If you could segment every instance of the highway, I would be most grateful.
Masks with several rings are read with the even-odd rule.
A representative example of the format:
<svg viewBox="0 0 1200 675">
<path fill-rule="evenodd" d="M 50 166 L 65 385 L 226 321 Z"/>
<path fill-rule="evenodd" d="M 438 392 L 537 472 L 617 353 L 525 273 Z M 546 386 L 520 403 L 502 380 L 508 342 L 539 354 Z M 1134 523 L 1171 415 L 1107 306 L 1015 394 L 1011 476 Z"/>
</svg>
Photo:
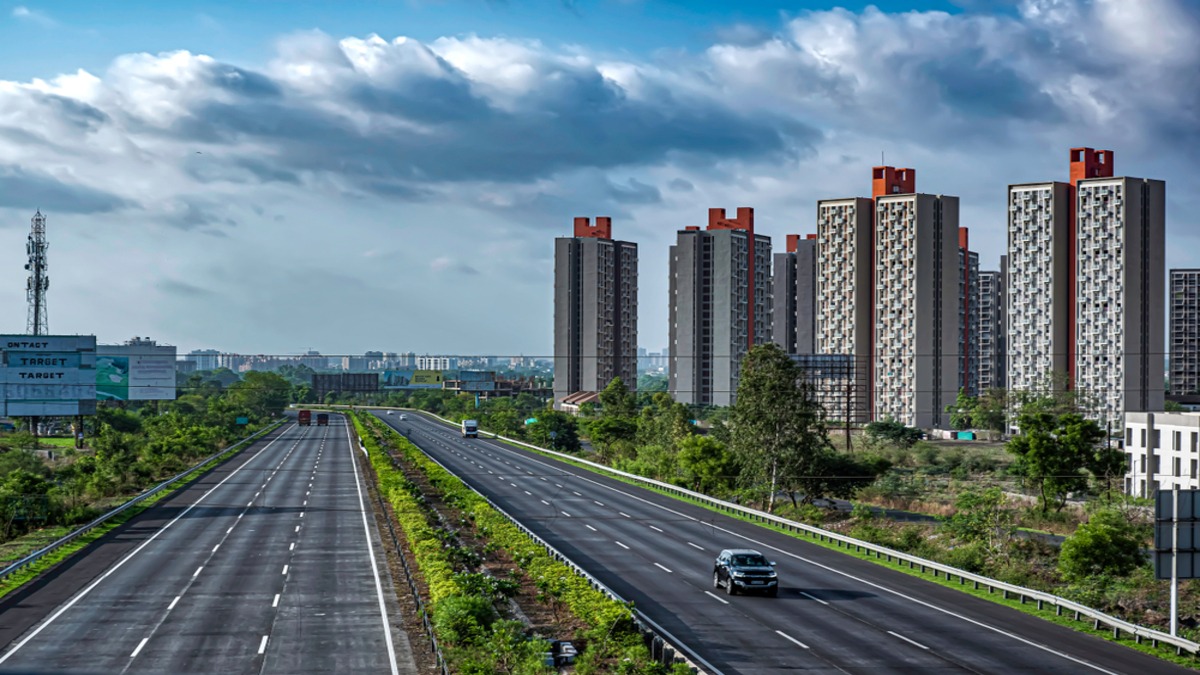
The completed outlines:
<svg viewBox="0 0 1200 675">
<path fill-rule="evenodd" d="M 850 673 L 1181 673 L 1193 672 L 1119 645 L 890 569 L 694 506 L 490 439 L 462 439 L 457 430 L 411 412 L 404 421 L 381 412 L 377 415 L 427 452 L 696 651 L 722 673 L 766 674 L 791 672 Z M 722 548 L 756 548 L 778 563 L 780 597 L 729 596 L 712 586 L 713 560 Z"/>
<path fill-rule="evenodd" d="M 301 427 L 289 422 L 283 430 L 249 448 L 184 491 L 94 544 L 100 570 L 83 555 L 13 607 L 0 604 L 0 633 L 32 625 L 0 650 L 0 673 L 402 673 L 415 672 L 405 635 L 392 628 L 388 613 L 395 615 L 394 596 L 369 506 L 343 418 L 332 414 L 329 427 Z M 121 550 L 121 556 L 104 558 L 110 547 Z M 31 610 L 45 615 L 30 623 Z M 50 608 L 45 598 L 62 600 Z"/>
</svg>

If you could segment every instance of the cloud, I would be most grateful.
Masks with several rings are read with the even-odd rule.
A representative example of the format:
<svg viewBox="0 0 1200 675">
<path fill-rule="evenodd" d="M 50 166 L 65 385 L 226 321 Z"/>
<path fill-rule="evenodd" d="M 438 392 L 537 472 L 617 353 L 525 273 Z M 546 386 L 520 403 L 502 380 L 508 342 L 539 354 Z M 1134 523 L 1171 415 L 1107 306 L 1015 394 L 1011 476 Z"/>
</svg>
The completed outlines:
<svg viewBox="0 0 1200 675">
<path fill-rule="evenodd" d="M 20 5 L 13 8 L 12 15 L 16 19 L 39 25 L 45 27 L 53 27 L 57 25 L 56 21 L 44 12 L 31 9 L 26 6 Z"/>
<path fill-rule="evenodd" d="M 164 293 L 168 295 L 178 296 L 185 299 L 200 298 L 215 295 L 213 291 L 200 287 L 190 283 L 174 279 L 162 279 L 157 284 L 157 288 Z"/>
<path fill-rule="evenodd" d="M 115 195 L 78 184 L 61 180 L 53 176 L 32 172 L 17 166 L 0 166 L 0 206 L 31 210 L 40 208 L 69 213 L 105 213 L 130 206 L 129 202 Z"/>
<path fill-rule="evenodd" d="M 453 259 L 448 257 L 439 257 L 434 259 L 430 263 L 430 268 L 434 273 L 450 272 L 458 274 L 479 275 L 479 270 L 460 260 Z"/>
<path fill-rule="evenodd" d="M 607 188 L 609 196 L 619 203 L 628 204 L 650 204 L 657 203 L 662 200 L 660 191 L 656 187 L 641 182 L 631 177 L 625 186 L 612 181 L 608 182 Z"/>
</svg>

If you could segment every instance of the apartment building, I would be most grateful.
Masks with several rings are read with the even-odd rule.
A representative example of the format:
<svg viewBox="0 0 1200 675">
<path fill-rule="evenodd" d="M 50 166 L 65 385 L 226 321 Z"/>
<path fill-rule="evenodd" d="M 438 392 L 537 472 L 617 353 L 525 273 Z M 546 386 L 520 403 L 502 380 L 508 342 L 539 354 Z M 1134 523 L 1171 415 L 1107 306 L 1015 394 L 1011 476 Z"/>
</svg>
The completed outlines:
<svg viewBox="0 0 1200 675">
<path fill-rule="evenodd" d="M 969 229 L 961 226 L 958 230 L 958 247 L 959 285 L 958 293 L 960 301 L 958 313 L 958 368 L 959 388 L 970 396 L 977 396 L 979 392 L 980 341 L 980 275 L 979 254 L 969 249 Z"/>
<path fill-rule="evenodd" d="M 1162 410 L 1164 405 L 1165 241 L 1165 185 L 1164 181 L 1123 177 L 1082 179 L 1076 182 L 1076 287 L 1074 344 L 1077 348 L 1074 377 L 1076 386 L 1096 398 L 1096 419 L 1119 429 L 1125 412 Z"/>
<path fill-rule="evenodd" d="M 873 353 L 874 415 L 876 419 L 891 418 L 910 426 L 929 428 L 946 424 L 944 408 L 955 400 L 959 383 L 959 314 L 962 303 L 959 297 L 958 197 L 914 193 L 885 195 L 875 198 L 874 263 L 874 346 Z"/>
<path fill-rule="evenodd" d="M 1200 394 L 1200 269 L 1171 269 L 1170 274 L 1170 320 L 1169 374 L 1168 389 L 1173 398 Z"/>
<path fill-rule="evenodd" d="M 1200 489 L 1198 460 L 1200 456 L 1200 413 L 1166 413 L 1133 412 L 1124 414 L 1124 447 L 1128 462 L 1124 485 L 1125 493 L 1134 496 L 1150 498 L 1159 490 L 1186 489 Z"/>
<path fill-rule="evenodd" d="M 816 354 L 815 316 L 816 308 L 816 234 L 802 238 L 798 235 L 787 235 L 785 252 L 774 254 L 772 286 L 773 312 L 772 340 L 788 354 Z"/>
<path fill-rule="evenodd" d="M 597 217 L 593 225 L 588 217 L 576 217 L 574 221 L 574 236 L 555 238 L 554 344 L 554 399 L 556 404 L 576 392 L 599 392 L 618 376 L 632 389 L 637 384 L 637 330 L 638 252 L 636 243 L 613 239 L 611 217 Z"/>
<path fill-rule="evenodd" d="M 729 406 L 735 401 L 741 360 L 751 346 L 771 341 L 773 303 L 771 297 L 771 238 L 754 232 L 754 209 L 743 207 L 737 209 L 736 217 L 727 219 L 725 209 L 709 209 L 707 229 L 692 225 L 677 233 L 677 243 L 669 249 L 669 391 L 676 401 L 696 405 Z"/>
<path fill-rule="evenodd" d="M 981 271 L 979 277 L 979 329 L 978 338 L 979 360 L 979 389 L 981 393 L 991 389 L 1002 389 L 1007 387 L 1005 373 L 1006 359 L 1005 336 L 1005 291 L 1007 287 L 1007 256 L 1001 256 L 1000 271 Z"/>
</svg>

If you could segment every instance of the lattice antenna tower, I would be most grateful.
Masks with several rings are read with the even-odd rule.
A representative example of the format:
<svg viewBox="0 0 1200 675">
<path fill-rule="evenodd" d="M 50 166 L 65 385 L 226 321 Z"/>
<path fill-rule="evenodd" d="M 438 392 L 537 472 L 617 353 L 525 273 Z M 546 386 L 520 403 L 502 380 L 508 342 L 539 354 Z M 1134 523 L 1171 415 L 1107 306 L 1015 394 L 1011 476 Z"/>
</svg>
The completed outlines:
<svg viewBox="0 0 1200 675">
<path fill-rule="evenodd" d="M 29 272 L 27 283 L 28 314 L 27 319 L 27 333 L 31 335 L 44 335 L 48 333 L 48 326 L 46 302 L 46 295 L 49 285 L 47 254 L 48 244 L 46 237 L 46 218 L 38 210 L 31 221 L 31 229 L 27 244 L 28 262 L 25 267 Z"/>
</svg>

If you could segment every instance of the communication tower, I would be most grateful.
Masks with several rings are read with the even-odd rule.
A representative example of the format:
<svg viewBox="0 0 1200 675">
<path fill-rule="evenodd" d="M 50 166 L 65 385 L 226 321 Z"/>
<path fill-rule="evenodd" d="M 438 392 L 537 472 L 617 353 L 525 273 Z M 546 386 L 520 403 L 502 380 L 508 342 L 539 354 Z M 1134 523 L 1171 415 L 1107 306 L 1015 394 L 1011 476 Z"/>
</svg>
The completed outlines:
<svg viewBox="0 0 1200 675">
<path fill-rule="evenodd" d="M 29 272 L 27 283 L 28 314 L 27 319 L 27 333 L 31 335 L 43 335 L 48 333 L 48 326 L 46 302 L 46 295 L 49 285 L 47 254 L 48 245 L 45 229 L 46 219 L 38 209 L 31 221 L 31 229 L 27 244 L 28 262 L 25 267 Z"/>
</svg>

